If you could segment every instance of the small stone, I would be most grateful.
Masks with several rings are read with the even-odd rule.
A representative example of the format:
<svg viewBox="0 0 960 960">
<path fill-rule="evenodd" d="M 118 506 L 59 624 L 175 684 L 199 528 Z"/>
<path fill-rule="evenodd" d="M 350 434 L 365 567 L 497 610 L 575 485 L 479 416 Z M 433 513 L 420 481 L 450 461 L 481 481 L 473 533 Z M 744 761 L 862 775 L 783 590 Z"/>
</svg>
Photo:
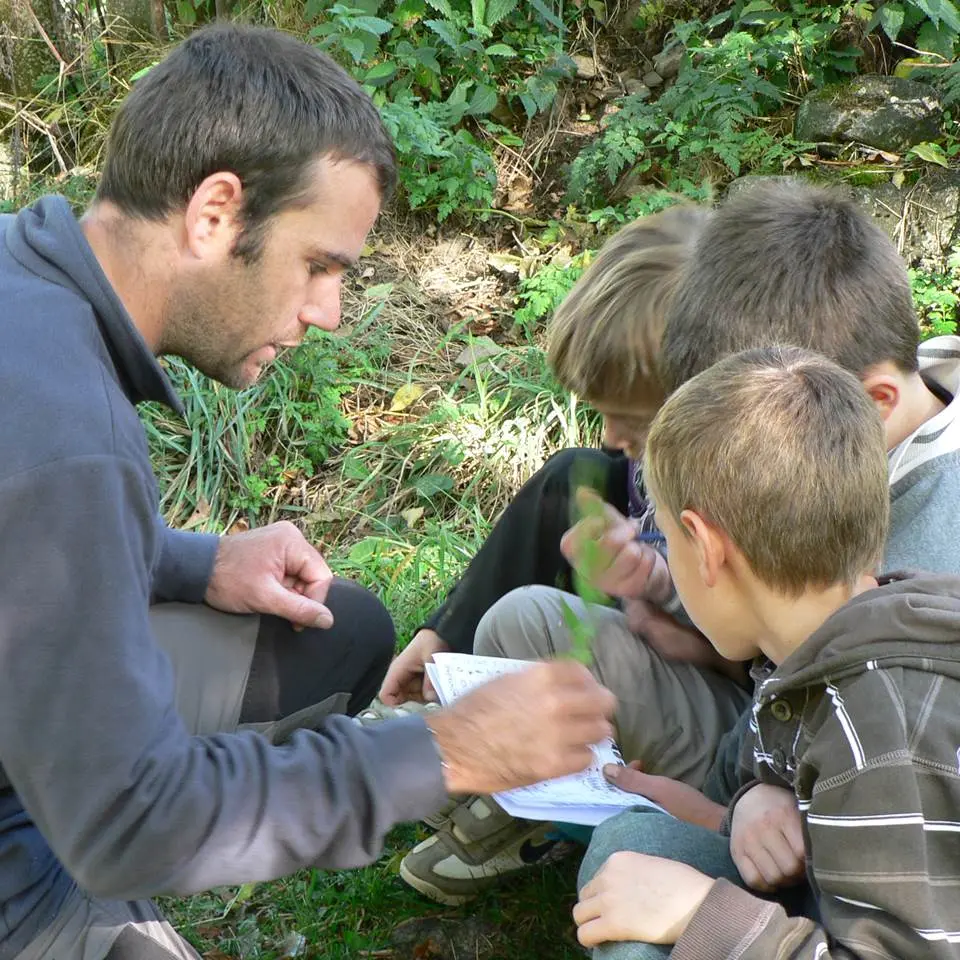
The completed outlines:
<svg viewBox="0 0 960 960">
<path fill-rule="evenodd" d="M 649 99 L 652 94 L 648 86 L 638 79 L 631 78 L 624 81 L 624 87 L 628 95 L 633 96 L 639 99 L 644 100 Z"/>
<path fill-rule="evenodd" d="M 483 336 L 473 339 L 461 352 L 456 359 L 456 363 L 463 368 L 468 368 L 475 365 L 479 366 L 502 353 L 504 349 L 497 344 L 489 337 Z"/>
<path fill-rule="evenodd" d="M 576 74 L 577 78 L 587 80 L 596 78 L 598 74 L 597 66 L 593 58 L 585 55 L 573 55 L 572 58 L 576 67 Z"/>
<path fill-rule="evenodd" d="M 877 75 L 864 75 L 851 81 L 827 86 L 808 94 L 800 104 L 795 121 L 795 137 L 804 142 L 861 143 L 884 151 L 900 153 L 919 143 L 940 140 L 943 111 L 934 89 L 928 85 L 907 79 Z"/>
<path fill-rule="evenodd" d="M 662 51 L 654 58 L 653 66 L 656 72 L 665 80 L 674 78 L 679 72 L 685 52 L 684 46 L 677 44 Z"/>
<path fill-rule="evenodd" d="M 664 79 L 657 71 L 649 71 L 642 78 L 643 82 L 647 87 L 652 89 L 663 85 Z"/>
<path fill-rule="evenodd" d="M 624 92 L 624 89 L 616 85 L 608 85 L 596 93 L 600 101 L 603 102 L 616 99 L 622 96 Z"/>
</svg>

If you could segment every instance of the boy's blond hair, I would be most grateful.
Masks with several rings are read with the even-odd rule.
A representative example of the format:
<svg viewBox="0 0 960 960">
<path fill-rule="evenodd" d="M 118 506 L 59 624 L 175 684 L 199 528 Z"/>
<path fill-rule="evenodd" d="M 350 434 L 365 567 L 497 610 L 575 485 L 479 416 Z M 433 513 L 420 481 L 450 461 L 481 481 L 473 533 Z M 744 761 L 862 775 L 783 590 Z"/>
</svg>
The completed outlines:
<svg viewBox="0 0 960 960">
<path fill-rule="evenodd" d="M 800 348 L 772 347 L 749 350 L 727 357 L 681 386 L 668 400 L 653 422 L 647 443 L 644 475 L 659 510 L 668 511 L 678 524 L 682 510 L 692 509 L 728 535 L 758 578 L 769 587 L 795 597 L 808 588 L 852 583 L 861 575 L 873 571 L 883 555 L 889 516 L 888 472 L 883 429 L 879 413 L 856 377 L 821 355 Z"/>
<path fill-rule="evenodd" d="M 548 360 L 559 381 L 574 394 L 592 403 L 623 408 L 661 404 L 666 394 L 660 372 L 659 356 L 668 303 L 695 239 L 710 215 L 707 209 L 684 204 L 641 219 L 619 230 L 604 246 L 554 314 L 549 330 Z"/>
</svg>

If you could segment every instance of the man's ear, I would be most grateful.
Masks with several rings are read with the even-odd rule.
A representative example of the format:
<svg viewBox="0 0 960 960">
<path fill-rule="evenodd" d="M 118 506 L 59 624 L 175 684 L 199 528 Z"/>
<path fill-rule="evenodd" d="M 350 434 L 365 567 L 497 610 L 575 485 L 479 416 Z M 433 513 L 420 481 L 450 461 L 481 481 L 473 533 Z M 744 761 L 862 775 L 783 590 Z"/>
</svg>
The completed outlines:
<svg viewBox="0 0 960 960">
<path fill-rule="evenodd" d="M 242 184 L 235 174 L 223 171 L 212 174 L 205 179 L 194 192 L 189 201 L 184 216 L 185 248 L 194 258 L 203 260 L 220 259 L 230 254 L 242 229 Z"/>
<path fill-rule="evenodd" d="M 884 364 L 870 370 L 862 379 L 864 388 L 876 406 L 883 420 L 887 421 L 896 410 L 901 396 L 899 380 L 896 375 Z"/>
<path fill-rule="evenodd" d="M 705 586 L 711 588 L 716 585 L 721 569 L 727 560 L 727 540 L 717 528 L 695 511 L 687 509 L 680 514 L 680 520 L 684 530 L 692 542 L 696 553 L 699 575 Z"/>
</svg>

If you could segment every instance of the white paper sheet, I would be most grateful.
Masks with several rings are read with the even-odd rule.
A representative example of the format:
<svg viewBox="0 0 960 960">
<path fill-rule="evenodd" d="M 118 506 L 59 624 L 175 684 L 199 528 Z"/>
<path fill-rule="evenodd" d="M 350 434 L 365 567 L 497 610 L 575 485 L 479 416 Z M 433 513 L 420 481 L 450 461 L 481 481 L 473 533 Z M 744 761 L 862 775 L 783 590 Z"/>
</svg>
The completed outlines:
<svg viewBox="0 0 960 960">
<path fill-rule="evenodd" d="M 642 796 L 624 791 L 607 782 L 602 773 L 603 766 L 609 763 L 623 764 L 623 760 L 613 740 L 608 739 L 593 747 L 594 759 L 590 767 L 578 774 L 550 780 L 494 795 L 499 804 L 510 814 L 528 819 L 595 825 L 628 807 L 645 806 L 660 810 L 659 806 Z M 530 668 L 531 662 L 451 653 L 436 653 L 432 664 L 426 664 L 426 669 L 442 703 L 448 704 L 476 687 L 504 674 Z"/>
</svg>

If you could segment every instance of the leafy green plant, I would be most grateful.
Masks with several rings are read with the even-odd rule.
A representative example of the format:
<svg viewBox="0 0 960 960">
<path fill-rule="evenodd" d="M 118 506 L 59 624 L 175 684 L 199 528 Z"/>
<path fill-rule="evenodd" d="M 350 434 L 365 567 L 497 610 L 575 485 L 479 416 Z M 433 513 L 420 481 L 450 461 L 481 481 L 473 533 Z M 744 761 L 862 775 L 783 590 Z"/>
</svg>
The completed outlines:
<svg viewBox="0 0 960 960">
<path fill-rule="evenodd" d="M 444 103 L 433 102 L 421 103 L 409 94 L 404 94 L 398 101 L 384 104 L 380 112 L 401 157 L 400 180 L 411 208 L 428 207 L 436 208 L 438 219 L 443 220 L 458 208 L 490 207 L 496 186 L 496 171 L 491 155 L 479 145 L 475 138 L 466 128 L 453 129 L 470 110 L 469 104 L 458 99 Z"/>
<path fill-rule="evenodd" d="M 779 136 L 762 121 L 766 115 L 782 106 L 785 93 L 767 78 L 767 71 L 779 69 L 779 48 L 742 30 L 732 30 L 715 42 L 707 36 L 709 26 L 693 20 L 676 28 L 676 38 L 687 45 L 687 54 L 675 83 L 654 104 L 637 96 L 626 97 L 620 110 L 609 119 L 601 136 L 581 152 L 571 166 L 570 193 L 600 204 L 607 185 L 612 184 L 628 169 L 657 178 L 669 188 L 682 179 L 701 181 L 717 165 L 729 176 L 737 176 L 744 170 L 780 170 L 803 146 L 789 137 Z"/>
<path fill-rule="evenodd" d="M 582 275 L 592 256 L 589 250 L 568 260 L 549 263 L 531 276 L 520 281 L 517 296 L 520 306 L 514 313 L 515 320 L 519 327 L 527 332 L 532 331 L 536 324 L 551 314 L 573 287 Z"/>
<path fill-rule="evenodd" d="M 930 54 L 942 61 L 954 59 L 960 34 L 960 12 L 951 0 L 881 0 L 872 12 L 867 25 L 868 30 L 880 29 L 893 43 L 909 38 L 912 47 L 924 54 Z"/>
<path fill-rule="evenodd" d="M 955 254 L 948 259 L 946 272 L 932 273 L 915 269 L 909 271 L 913 296 L 920 316 L 924 337 L 956 333 L 958 321 L 960 317 L 960 258 Z"/>
<path fill-rule="evenodd" d="M 398 145 L 401 185 L 411 208 L 430 207 L 442 220 L 458 209 L 471 212 L 490 208 L 496 179 L 490 146 L 478 139 L 478 129 L 485 128 L 488 140 L 507 131 L 491 121 L 494 114 L 510 119 L 519 110 L 529 118 L 551 106 L 561 78 L 571 75 L 573 63 L 563 52 L 564 20 L 541 0 L 402 0 L 391 7 L 378 0 L 309 0 L 304 13 L 315 24 L 309 32 L 318 45 L 340 59 L 372 95 Z"/>
</svg>

